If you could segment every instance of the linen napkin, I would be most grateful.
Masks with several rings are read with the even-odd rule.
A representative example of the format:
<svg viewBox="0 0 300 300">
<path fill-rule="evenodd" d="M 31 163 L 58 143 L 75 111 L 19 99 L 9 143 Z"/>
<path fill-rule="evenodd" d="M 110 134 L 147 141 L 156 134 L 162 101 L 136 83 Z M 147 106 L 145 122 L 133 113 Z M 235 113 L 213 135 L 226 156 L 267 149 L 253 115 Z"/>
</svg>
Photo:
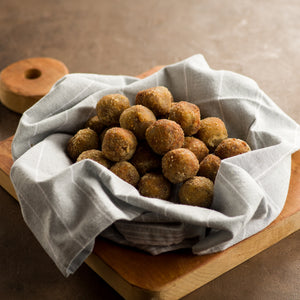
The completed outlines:
<svg viewBox="0 0 300 300">
<path fill-rule="evenodd" d="M 114 76 L 90 74 L 69 74 L 57 82 L 48 94 L 23 114 L 12 144 L 13 164 L 11 172 L 11 178 L 20 202 L 23 216 L 25 221 L 43 247 L 66 277 L 75 271 L 92 251 L 96 237 L 100 235 L 122 244 L 133 246 L 155 254 L 182 248 L 190 248 L 192 252 L 199 255 L 221 251 L 265 228 L 279 215 L 284 205 L 288 190 L 291 168 L 291 154 L 300 148 L 299 125 L 285 114 L 258 86 L 252 79 L 229 71 L 211 69 L 202 55 L 195 55 L 180 62 L 167 66 L 144 80 L 128 76 Z M 138 91 L 158 85 L 168 87 L 176 101 L 186 100 L 199 106 L 202 118 L 212 116 L 221 118 L 226 125 L 229 136 L 246 140 L 253 151 L 222 161 L 215 183 L 212 209 L 176 204 L 176 192 L 174 202 L 144 197 L 133 187 L 96 162 L 87 160 L 72 164 L 65 151 L 67 142 L 72 135 L 83 126 L 87 119 L 95 114 L 96 104 L 102 96 L 113 93 L 125 94 L 133 105 Z"/>
</svg>

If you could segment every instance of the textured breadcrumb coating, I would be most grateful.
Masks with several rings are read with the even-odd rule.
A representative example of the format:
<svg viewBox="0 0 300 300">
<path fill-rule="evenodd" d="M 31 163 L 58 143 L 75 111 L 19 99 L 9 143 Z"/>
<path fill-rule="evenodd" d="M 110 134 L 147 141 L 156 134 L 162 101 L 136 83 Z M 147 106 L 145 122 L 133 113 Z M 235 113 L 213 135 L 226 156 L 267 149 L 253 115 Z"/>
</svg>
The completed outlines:
<svg viewBox="0 0 300 300">
<path fill-rule="evenodd" d="M 206 144 L 208 148 L 213 149 L 218 146 L 219 143 L 223 140 L 227 138 L 228 136 L 227 130 L 224 123 L 221 119 L 214 117 L 207 117 L 209 118 L 202 119 L 200 122 L 200 126 L 199 130 L 196 135 L 196 136 Z"/>
<path fill-rule="evenodd" d="M 105 127 L 99 135 L 99 143 L 100 143 L 99 147 L 102 148 L 102 145 L 104 137 L 107 131 L 111 128 L 113 127 L 106 127 L 106 129 Z"/>
<path fill-rule="evenodd" d="M 198 175 L 201 176 L 208 178 L 214 182 L 221 163 L 221 159 L 217 156 L 213 154 L 208 154 L 200 163 L 199 168 Z"/>
<path fill-rule="evenodd" d="M 118 162 L 113 165 L 110 170 L 119 177 L 128 183 L 136 187 L 140 179 L 140 176 L 136 168 L 130 163 L 126 161 L 120 161 L 122 162 Z"/>
<path fill-rule="evenodd" d="M 98 117 L 99 116 L 94 116 L 90 118 L 89 118 L 85 124 L 85 128 L 89 128 L 93 130 L 99 135 L 101 133 L 105 126 L 103 123 L 101 123 Z"/>
<path fill-rule="evenodd" d="M 163 156 L 162 161 L 162 171 L 164 176 L 171 182 L 175 184 L 183 182 L 188 179 L 196 175 L 198 171 L 199 167 L 199 162 L 197 158 L 194 153 L 189 150 L 185 148 L 175 149 L 170 151 Z"/>
<path fill-rule="evenodd" d="M 213 198 L 213 183 L 210 179 L 203 177 L 195 176 L 188 180 L 180 187 L 178 195 L 181 204 L 184 204 L 208 208 L 211 206 Z"/>
<path fill-rule="evenodd" d="M 240 139 L 233 138 L 229 138 L 222 141 L 215 150 L 215 155 L 216 155 L 222 159 L 228 158 L 234 156 L 245 153 L 251 151 L 250 146 L 244 141 Z"/>
<path fill-rule="evenodd" d="M 171 185 L 169 181 L 161 174 L 155 173 L 146 173 L 140 180 L 138 187 L 138 189 L 141 195 L 152 198 L 157 198 L 165 200 L 169 200 L 171 193 Z"/>
<path fill-rule="evenodd" d="M 120 125 L 121 127 L 132 131 L 139 140 L 145 139 L 145 135 L 146 129 L 156 121 L 156 118 L 152 111 L 146 107 L 141 105 L 135 105 L 130 107 L 123 111 L 120 117 Z"/>
<path fill-rule="evenodd" d="M 200 110 L 198 106 L 194 104 L 184 101 L 179 101 L 181 102 L 173 103 L 170 110 L 168 119 L 174 121 L 179 124 L 182 128 L 186 136 L 190 136 L 196 134 L 200 127 Z"/>
<path fill-rule="evenodd" d="M 99 146 L 99 142 L 97 133 L 93 130 L 89 128 L 79 130 L 68 142 L 67 147 L 67 153 L 70 158 L 74 161 L 76 161 L 77 157 L 84 151 L 92 149 L 98 149 Z"/>
<path fill-rule="evenodd" d="M 125 96 L 120 94 L 111 94 L 103 97 L 99 100 L 96 106 L 96 109 L 97 115 L 101 123 L 107 126 L 115 126 L 119 125 L 119 119 L 122 112 L 129 107 L 130 107 L 129 99 Z"/>
<path fill-rule="evenodd" d="M 173 97 L 169 90 L 165 87 L 161 86 L 156 86 L 158 87 L 154 87 L 138 92 L 136 96 L 136 104 L 138 104 L 143 105 L 147 107 L 154 113 L 156 117 L 162 117 L 166 116 L 169 112 L 173 101 Z"/>
<path fill-rule="evenodd" d="M 194 137 L 185 137 L 183 146 L 181 147 L 189 149 L 191 151 L 195 154 L 199 161 L 200 162 L 209 154 L 209 150 L 203 141 L 200 140 Z"/>
<path fill-rule="evenodd" d="M 106 168 L 110 168 L 112 163 L 105 157 L 103 153 L 99 150 L 91 149 L 93 150 L 88 150 L 83 152 L 78 156 L 77 161 L 78 162 L 85 159 L 89 159 L 93 160 L 106 167 Z"/>
<path fill-rule="evenodd" d="M 173 121 L 165 119 L 159 119 L 155 123 L 148 127 L 145 134 L 147 142 L 154 152 L 160 155 L 163 155 L 169 151 L 173 149 L 179 148 L 183 145 L 184 141 L 184 133 L 180 125 Z"/>
<path fill-rule="evenodd" d="M 152 171 L 156 171 L 160 169 L 161 169 L 161 157 L 153 152 L 151 148 L 148 146 L 146 142 L 139 144 L 131 160 L 131 162 L 136 168 L 141 176 Z"/>
<path fill-rule="evenodd" d="M 130 106 L 129 100 L 126 96 L 119 94 L 106 95 L 99 100 L 96 106 L 97 115 L 88 119 L 85 124 L 85 129 L 79 130 L 67 143 L 67 154 L 74 162 L 86 159 L 91 159 L 108 168 L 123 180 L 138 188 L 140 195 L 168 200 L 171 196 L 171 189 L 172 183 L 181 185 L 178 192 L 179 201 L 183 204 L 193 205 L 210 208 L 213 197 L 213 185 L 222 159 L 251 151 L 249 145 L 243 140 L 228 137 L 227 130 L 222 120 L 216 117 L 209 117 L 201 120 L 201 114 L 198 106 L 187 101 L 173 102 L 173 96 L 167 88 L 162 86 L 157 86 L 138 92 L 136 96 L 136 105 Z"/>
<path fill-rule="evenodd" d="M 120 161 L 129 160 L 133 155 L 136 149 L 137 145 L 137 140 L 133 133 L 126 129 L 118 127 L 113 127 L 106 131 L 102 144 L 102 151 L 107 158 L 112 161 L 116 162 Z"/>
</svg>

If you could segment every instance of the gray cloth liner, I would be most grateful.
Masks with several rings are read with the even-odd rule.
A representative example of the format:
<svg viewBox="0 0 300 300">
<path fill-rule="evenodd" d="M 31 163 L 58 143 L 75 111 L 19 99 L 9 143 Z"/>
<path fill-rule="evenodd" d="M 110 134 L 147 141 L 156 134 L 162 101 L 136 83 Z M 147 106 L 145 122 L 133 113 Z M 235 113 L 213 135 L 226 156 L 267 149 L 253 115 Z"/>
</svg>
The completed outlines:
<svg viewBox="0 0 300 300">
<path fill-rule="evenodd" d="M 291 154 L 300 148 L 299 125 L 286 115 L 258 86 L 252 79 L 229 71 L 211 69 L 201 55 L 195 55 L 185 60 L 171 65 L 142 80 L 134 77 L 87 74 L 69 74 L 56 83 L 48 94 L 23 114 L 13 141 L 12 150 L 14 162 L 11 172 L 11 178 L 20 202 L 23 216 L 25 221 L 43 247 L 66 277 L 75 271 L 92 251 L 97 236 L 101 234 L 105 237 L 123 244 L 132 245 L 154 254 L 181 248 L 191 248 L 193 253 L 200 255 L 221 251 L 258 232 L 270 224 L 280 213 L 284 205 L 288 190 L 291 168 Z M 226 124 L 229 136 L 246 140 L 254 151 L 223 160 L 216 179 L 212 209 L 189 206 L 141 196 L 136 189 L 113 174 L 109 170 L 93 161 L 87 160 L 72 164 L 65 151 L 67 141 L 95 112 L 96 103 L 102 96 L 113 93 L 125 94 L 133 105 L 138 91 L 158 85 L 166 86 L 173 94 L 175 101 L 185 100 L 194 103 L 200 107 L 202 117 L 213 116 L 221 118 Z M 212 229 L 205 235 L 205 228 Z"/>
</svg>

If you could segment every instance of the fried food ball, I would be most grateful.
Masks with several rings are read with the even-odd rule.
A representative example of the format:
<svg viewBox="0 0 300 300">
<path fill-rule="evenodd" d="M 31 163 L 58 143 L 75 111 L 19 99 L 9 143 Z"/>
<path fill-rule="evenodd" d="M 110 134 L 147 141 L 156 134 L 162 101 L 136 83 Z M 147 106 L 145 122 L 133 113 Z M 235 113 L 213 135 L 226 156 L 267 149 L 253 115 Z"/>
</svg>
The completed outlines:
<svg viewBox="0 0 300 300">
<path fill-rule="evenodd" d="M 120 125 L 121 127 L 132 131 L 138 139 L 145 139 L 145 133 L 146 129 L 156 121 L 156 118 L 152 111 L 146 107 L 142 105 L 135 105 L 130 107 L 123 111 L 120 117 Z"/>
<path fill-rule="evenodd" d="M 137 145 L 137 140 L 133 133 L 126 129 L 118 127 L 114 127 L 107 130 L 103 139 L 102 146 L 102 151 L 105 156 L 110 160 L 116 162 L 120 161 L 129 160 L 133 155 L 136 149 Z"/>
<path fill-rule="evenodd" d="M 198 171 L 199 167 L 199 162 L 195 154 L 188 149 L 184 148 L 179 148 L 170 151 L 165 154 L 162 159 L 162 170 L 163 174 L 170 182 L 175 183 L 180 183 L 196 175 Z"/>
<path fill-rule="evenodd" d="M 108 160 L 100 150 L 93 149 L 91 150 L 87 150 L 83 152 L 78 156 L 77 161 L 78 162 L 85 159 L 89 159 L 93 160 L 106 167 L 106 168 L 110 168 L 112 163 Z"/>
<path fill-rule="evenodd" d="M 226 129 L 225 125 L 221 119 L 214 117 L 207 117 L 209 118 L 202 119 L 200 122 L 200 126 L 199 130 L 196 135 L 196 136 L 206 144 L 209 149 L 213 149 L 218 146 L 220 142 L 228 137 L 227 129 Z"/>
<path fill-rule="evenodd" d="M 106 129 L 105 127 L 99 135 L 100 149 L 102 146 L 103 140 L 106 133 L 110 128 L 113 128 L 111 127 L 106 127 Z"/>
<path fill-rule="evenodd" d="M 162 117 L 168 114 L 170 110 L 172 102 L 173 102 L 173 97 L 169 90 L 165 87 L 161 86 L 156 86 L 158 87 L 154 87 L 138 92 L 136 96 L 136 104 L 140 104 L 145 106 L 149 108 L 155 115 L 157 117 Z"/>
<path fill-rule="evenodd" d="M 125 96 L 120 94 L 110 94 L 101 98 L 98 102 L 96 106 L 97 115 L 101 123 L 102 123 L 107 126 L 115 126 L 119 125 L 119 119 L 122 112 L 129 107 L 130 107 L 129 99 Z"/>
<path fill-rule="evenodd" d="M 197 206 L 208 208 L 211 206 L 213 198 L 213 182 L 209 179 L 205 177 L 195 176 L 185 182 L 180 188 L 178 194 L 181 205 L 182 204 Z"/>
<path fill-rule="evenodd" d="M 99 142 L 97 133 L 93 130 L 89 128 L 79 130 L 68 142 L 67 147 L 67 153 L 70 158 L 74 161 L 76 161 L 77 157 L 84 151 L 92 149 L 98 149 L 99 145 Z"/>
<path fill-rule="evenodd" d="M 199 161 L 200 162 L 209 154 L 209 150 L 206 146 L 205 143 L 198 139 L 194 137 L 185 137 L 183 146 L 181 147 L 189 149 L 191 151 L 195 154 Z"/>
<path fill-rule="evenodd" d="M 99 116 L 94 116 L 90 118 L 89 118 L 85 124 L 85 128 L 89 128 L 93 130 L 98 134 L 100 134 L 104 128 L 105 126 L 105 125 L 101 123 L 98 117 Z"/>
<path fill-rule="evenodd" d="M 157 198 L 165 200 L 169 200 L 171 193 L 171 185 L 169 181 L 161 174 L 157 173 L 146 173 L 140 180 L 139 184 L 138 185 L 138 189 L 141 195 L 152 198 Z"/>
<path fill-rule="evenodd" d="M 139 144 L 131 160 L 131 162 L 136 168 L 141 176 L 152 171 L 160 170 L 161 166 L 161 159 L 159 155 L 155 154 L 152 150 L 147 144 L 146 142 Z"/>
<path fill-rule="evenodd" d="M 216 155 L 222 159 L 228 158 L 234 156 L 245 153 L 251 151 L 250 146 L 244 141 L 240 139 L 232 138 L 227 138 L 221 142 L 215 150 L 215 155 Z"/>
<path fill-rule="evenodd" d="M 113 165 L 110 170 L 119 177 L 128 183 L 136 187 L 140 179 L 140 176 L 136 168 L 130 163 L 126 161 L 120 161 L 122 162 L 118 162 Z"/>
<path fill-rule="evenodd" d="M 200 110 L 198 106 L 194 104 L 184 101 L 179 101 L 181 102 L 173 103 L 170 110 L 168 119 L 177 122 L 182 128 L 186 136 L 190 136 L 196 134 L 198 131 L 200 127 Z"/>
<path fill-rule="evenodd" d="M 217 156 L 213 154 L 209 154 L 200 162 L 198 174 L 196 175 L 201 176 L 208 178 L 214 182 L 221 163 L 221 159 Z"/>
<path fill-rule="evenodd" d="M 147 128 L 145 136 L 148 143 L 154 152 L 160 155 L 163 155 L 169 151 L 174 149 L 179 148 L 183 145 L 184 139 L 184 133 L 180 125 L 173 121 L 165 119 L 160 119 L 153 124 Z"/>
</svg>

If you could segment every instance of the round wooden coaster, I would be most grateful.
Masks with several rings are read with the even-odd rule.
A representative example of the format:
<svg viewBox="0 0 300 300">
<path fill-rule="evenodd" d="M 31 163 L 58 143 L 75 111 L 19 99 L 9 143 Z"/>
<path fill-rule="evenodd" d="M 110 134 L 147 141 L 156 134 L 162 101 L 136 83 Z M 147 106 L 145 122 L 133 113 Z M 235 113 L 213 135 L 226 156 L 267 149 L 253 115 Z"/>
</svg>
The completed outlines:
<svg viewBox="0 0 300 300">
<path fill-rule="evenodd" d="M 68 70 L 64 63 L 56 59 L 45 57 L 37 57 L 35 58 L 31 58 L 19 61 L 12 64 L 3 69 L 0 74 L 0 100 L 6 107 L 18 113 L 22 113 L 30 107 L 45 95 L 47 94 L 56 81 L 63 77 L 64 75 L 68 74 Z"/>
</svg>

